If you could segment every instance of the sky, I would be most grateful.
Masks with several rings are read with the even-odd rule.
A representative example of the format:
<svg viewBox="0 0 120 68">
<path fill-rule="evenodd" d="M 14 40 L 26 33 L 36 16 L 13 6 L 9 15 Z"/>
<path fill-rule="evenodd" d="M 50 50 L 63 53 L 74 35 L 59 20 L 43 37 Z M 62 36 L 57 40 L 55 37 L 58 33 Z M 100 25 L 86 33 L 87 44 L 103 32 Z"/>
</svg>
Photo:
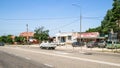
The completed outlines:
<svg viewBox="0 0 120 68">
<path fill-rule="evenodd" d="M 10 34 L 14 35 L 18 35 L 22 32 L 23 32 L 27 31 L 26 26 L 27 23 L 28 25 L 28 31 L 30 32 L 34 32 L 35 29 L 41 27 L 43 25 L 46 31 L 48 28 L 50 36 L 55 36 L 56 33 L 61 32 L 79 32 L 80 30 L 80 12 L 81 14 L 81 22 L 82 26 L 81 27 L 81 31 L 84 32 L 90 28 L 94 28 L 100 26 L 101 24 L 101 22 L 106 14 L 107 10 L 112 8 L 112 6 L 113 0 L 0 0 L 0 36 L 3 35 L 8 35 Z"/>
</svg>

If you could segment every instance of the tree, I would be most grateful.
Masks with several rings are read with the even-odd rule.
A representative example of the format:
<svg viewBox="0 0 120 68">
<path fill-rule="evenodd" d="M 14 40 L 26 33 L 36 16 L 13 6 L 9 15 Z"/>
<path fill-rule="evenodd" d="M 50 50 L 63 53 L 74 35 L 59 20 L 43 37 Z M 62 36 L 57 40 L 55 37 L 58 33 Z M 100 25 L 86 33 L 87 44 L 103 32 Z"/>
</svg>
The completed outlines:
<svg viewBox="0 0 120 68">
<path fill-rule="evenodd" d="M 34 30 L 35 34 L 34 32 L 34 38 L 40 41 L 44 41 L 48 40 L 49 34 L 48 35 L 49 31 L 50 30 L 44 30 L 44 29 L 43 25 L 42 27 L 39 27 Z"/>
<path fill-rule="evenodd" d="M 88 28 L 90 29 L 85 32 L 101 32 L 101 27 L 97 27 L 95 28 Z"/>
<path fill-rule="evenodd" d="M 14 42 L 18 42 L 20 44 L 24 43 L 25 41 L 24 37 L 20 37 L 22 36 L 18 37 L 20 36 L 16 36 L 14 40 L 16 41 Z"/>
<path fill-rule="evenodd" d="M 9 44 L 13 44 L 13 42 L 12 35 L 8 35 L 6 40 L 7 40 L 8 45 Z"/>
<path fill-rule="evenodd" d="M 113 21 L 120 20 L 120 0 L 114 0 L 112 11 L 113 13 L 113 18 L 114 16 Z"/>
<path fill-rule="evenodd" d="M 97 31 L 102 34 L 108 34 L 112 28 L 114 31 L 115 32 L 116 32 L 120 31 L 120 27 L 117 23 L 117 21 L 120 25 L 120 0 L 112 0 L 114 1 L 113 6 L 113 8 L 108 10 L 105 17 L 104 18 L 102 22 L 101 20 L 101 26 L 95 28 L 91 28 L 88 30 L 87 31 L 87 32 L 96 31 Z"/>
<path fill-rule="evenodd" d="M 12 38 L 10 37 L 13 35 L 9 35 L 5 36 L 1 36 L 0 38 L 0 41 L 5 43 L 12 44 L 13 42 Z"/>
<path fill-rule="evenodd" d="M 1 42 L 7 43 L 7 37 L 5 36 L 1 36 Z"/>
</svg>

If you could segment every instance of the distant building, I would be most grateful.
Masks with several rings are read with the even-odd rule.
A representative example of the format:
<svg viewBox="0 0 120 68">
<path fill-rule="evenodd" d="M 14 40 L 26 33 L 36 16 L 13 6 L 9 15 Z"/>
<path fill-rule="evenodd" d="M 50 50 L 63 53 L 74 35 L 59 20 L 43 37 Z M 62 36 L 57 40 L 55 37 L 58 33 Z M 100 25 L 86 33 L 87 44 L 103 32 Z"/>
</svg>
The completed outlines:
<svg viewBox="0 0 120 68">
<path fill-rule="evenodd" d="M 34 32 L 22 32 L 22 34 L 21 32 L 19 36 L 24 37 L 25 37 L 26 41 L 28 40 L 30 42 L 36 41 L 37 40 L 33 39 L 34 35 Z"/>
<path fill-rule="evenodd" d="M 67 43 L 71 43 L 75 41 L 80 41 L 81 40 L 83 42 L 96 41 L 102 40 L 106 38 L 104 37 L 100 37 L 100 36 L 99 32 L 80 32 L 82 33 L 78 32 L 62 32 L 64 33 L 60 33 L 56 34 L 56 42 L 62 43 L 61 42 Z"/>
<path fill-rule="evenodd" d="M 22 34 L 21 32 L 19 36 L 25 37 L 29 36 L 27 37 L 33 37 L 34 36 L 34 32 L 22 32 Z"/>
</svg>

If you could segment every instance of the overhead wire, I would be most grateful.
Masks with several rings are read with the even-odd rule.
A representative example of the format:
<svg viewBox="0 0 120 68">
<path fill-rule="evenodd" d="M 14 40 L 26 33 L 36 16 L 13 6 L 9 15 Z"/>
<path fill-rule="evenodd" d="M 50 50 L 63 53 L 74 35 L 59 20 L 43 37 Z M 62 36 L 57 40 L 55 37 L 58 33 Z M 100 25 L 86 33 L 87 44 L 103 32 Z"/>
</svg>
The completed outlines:
<svg viewBox="0 0 120 68">
<path fill-rule="evenodd" d="M 73 21 L 66 24 L 53 29 L 49 29 L 53 31 L 56 30 L 63 28 L 72 24 L 79 20 L 80 19 L 77 19 Z"/>
<path fill-rule="evenodd" d="M 69 19 L 80 18 L 78 16 L 76 17 L 69 17 L 57 18 L 38 18 L 26 19 L 14 19 L 10 18 L 12 19 L 4 18 L 0 18 L 0 20 L 5 21 L 15 21 L 19 20 L 17 21 L 22 20 L 51 20 L 64 19 Z M 81 19 L 77 19 L 73 21 L 61 26 L 51 29 L 49 30 L 52 31 L 59 30 L 72 24 Z M 101 17 L 82 17 L 82 19 L 93 19 L 100 20 Z"/>
<path fill-rule="evenodd" d="M 21 18 L 0 18 L 0 20 L 49 20 L 62 19 L 70 19 L 79 18 L 81 16 L 77 16 L 75 17 L 66 17 L 54 18 L 29 18 L 25 19 Z M 86 17 L 82 16 L 83 19 L 99 19 L 104 17 Z"/>
<path fill-rule="evenodd" d="M 15 18 L 0 18 L 0 20 L 4 20 L 2 21 L 7 20 L 9 20 L 7 21 L 12 20 L 51 20 L 64 19 L 70 19 L 79 18 L 77 17 L 62 17 L 60 18 L 30 18 L 26 19 L 18 18 L 19 19 Z"/>
</svg>

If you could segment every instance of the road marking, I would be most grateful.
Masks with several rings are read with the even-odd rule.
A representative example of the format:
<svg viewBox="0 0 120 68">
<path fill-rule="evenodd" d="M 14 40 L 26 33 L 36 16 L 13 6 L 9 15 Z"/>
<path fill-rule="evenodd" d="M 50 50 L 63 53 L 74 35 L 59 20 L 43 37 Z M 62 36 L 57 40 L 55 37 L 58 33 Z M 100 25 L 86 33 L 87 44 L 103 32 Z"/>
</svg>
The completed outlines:
<svg viewBox="0 0 120 68">
<path fill-rule="evenodd" d="M 120 67 L 120 64 L 116 63 L 108 62 L 96 60 L 84 58 L 75 57 L 71 56 L 63 55 L 50 53 L 42 52 L 35 51 L 27 50 L 20 48 L 19 49 L 19 50 L 30 52 L 41 54 L 48 55 L 56 56 L 61 57 L 72 59 L 80 60 L 85 61 L 97 63 L 103 64 L 116 66 Z M 16 49 L 17 48 L 12 48 L 12 49 Z M 17 50 L 18 50 L 18 49 L 17 49 Z"/>
<path fill-rule="evenodd" d="M 47 64 L 46 63 L 43 65 L 50 67 L 54 68 L 53 67 L 53 65 Z"/>
<path fill-rule="evenodd" d="M 25 59 L 30 60 L 31 60 L 31 58 L 25 57 L 24 56 Z"/>
<path fill-rule="evenodd" d="M 61 54 L 70 54 L 68 53 L 59 51 L 55 51 L 54 53 Z"/>
</svg>

